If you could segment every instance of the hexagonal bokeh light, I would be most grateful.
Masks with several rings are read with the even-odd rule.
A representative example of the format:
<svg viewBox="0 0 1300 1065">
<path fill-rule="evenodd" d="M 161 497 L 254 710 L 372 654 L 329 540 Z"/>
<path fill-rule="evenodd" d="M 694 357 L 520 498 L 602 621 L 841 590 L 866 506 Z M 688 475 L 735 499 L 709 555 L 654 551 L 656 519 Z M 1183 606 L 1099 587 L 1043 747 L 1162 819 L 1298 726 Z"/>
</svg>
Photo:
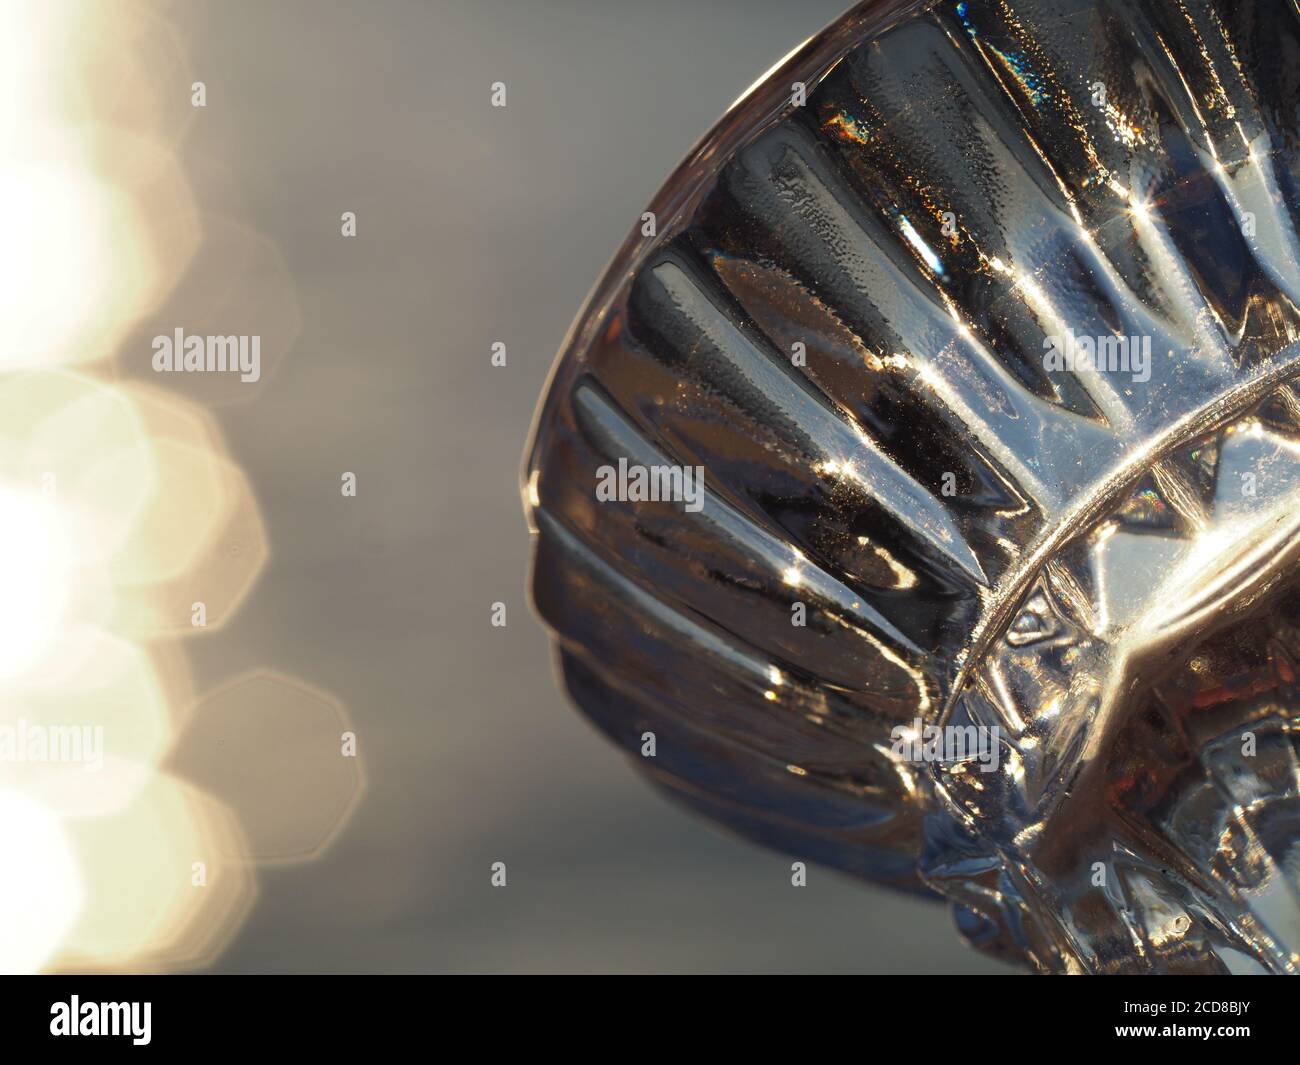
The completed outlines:
<svg viewBox="0 0 1300 1065">
<path fill-rule="evenodd" d="M 360 796 L 363 781 L 357 758 L 341 755 L 354 738 L 342 707 L 329 696 L 289 677 L 263 670 L 237 679 L 204 696 L 168 764 L 175 773 L 199 785 L 234 810 L 245 827 L 247 852 L 260 861 L 302 861 L 320 854 L 336 836 Z"/>
</svg>

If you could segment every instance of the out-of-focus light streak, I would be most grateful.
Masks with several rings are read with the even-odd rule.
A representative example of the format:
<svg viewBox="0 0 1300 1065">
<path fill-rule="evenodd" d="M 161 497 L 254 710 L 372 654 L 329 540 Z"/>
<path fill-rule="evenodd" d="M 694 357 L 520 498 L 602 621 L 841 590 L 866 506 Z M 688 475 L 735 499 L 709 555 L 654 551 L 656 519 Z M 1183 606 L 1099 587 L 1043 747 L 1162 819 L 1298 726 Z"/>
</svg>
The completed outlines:
<svg viewBox="0 0 1300 1065">
<path fill-rule="evenodd" d="M 33 490 L 22 491 L 0 482 L 0 602 L 0 681 L 27 670 L 43 653 L 54 638 L 70 595 L 71 561 L 66 532 L 53 505 Z"/>
<path fill-rule="evenodd" d="M 200 406 L 166 389 L 120 380 L 114 365 L 124 338 L 175 289 L 202 248 L 206 255 L 202 278 L 183 304 L 195 323 L 243 312 L 282 339 L 293 335 L 297 312 L 273 246 L 248 228 L 230 222 L 205 233 L 174 148 L 190 106 L 161 98 L 160 83 L 187 88 L 191 80 L 175 29 L 139 5 L 99 5 L 88 0 L 13 0 L 0 41 L 0 198 L 10 206 L 0 257 L 0 654 L 0 842 L 9 858 L 0 881 L 0 909 L 14 917 L 0 940 L 0 972 L 56 968 L 125 970 L 199 966 L 213 960 L 242 921 L 255 897 L 251 851 L 241 816 L 255 822 L 264 811 L 240 791 L 237 769 L 221 762 L 220 722 L 209 721 L 186 756 L 228 791 L 220 795 L 180 778 L 174 755 L 184 729 L 199 717 L 177 636 L 199 635 L 226 622 L 251 588 L 269 555 L 264 527 L 246 476 L 227 456 L 217 424 Z M 323 695 L 306 705 L 288 680 L 262 688 L 261 721 L 241 718 L 242 738 L 278 787 L 268 791 L 300 854 L 323 846 L 347 817 L 361 784 L 355 761 L 334 774 L 329 787 L 295 791 L 283 724 L 263 744 L 259 730 L 278 720 L 316 722 L 329 736 L 311 738 L 322 768 L 345 726 L 343 710 Z M 16 746 L 64 735 L 102 740 L 93 759 Z M 296 811 L 325 798 L 328 824 Z M 231 292 L 239 285 L 258 286 L 254 300 Z M 195 622 L 195 601 L 205 605 L 203 625 Z"/>
<path fill-rule="evenodd" d="M 8 789 L 0 791 L 0 844 L 10 858 L 0 879 L 0 911 L 6 915 L 3 946 L 0 950 L 0 971 L 7 975 L 35 971 L 49 958 L 80 914 L 85 898 L 74 852 L 60 819 L 32 798 Z"/>
</svg>

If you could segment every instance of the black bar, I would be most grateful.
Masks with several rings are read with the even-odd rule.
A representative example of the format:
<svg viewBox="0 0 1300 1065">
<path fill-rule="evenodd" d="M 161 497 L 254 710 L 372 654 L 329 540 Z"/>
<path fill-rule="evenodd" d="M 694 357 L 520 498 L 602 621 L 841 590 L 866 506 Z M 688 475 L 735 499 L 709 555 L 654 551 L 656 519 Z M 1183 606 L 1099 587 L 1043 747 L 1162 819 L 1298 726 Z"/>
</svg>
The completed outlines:
<svg viewBox="0 0 1300 1065">
<path fill-rule="evenodd" d="M 1294 986 L 1280 980 L 1111 978 L 899 978 L 853 981 L 841 990 L 771 987 L 749 981 L 743 989 L 682 990 L 661 982 L 652 992 L 604 981 L 553 995 L 517 985 L 412 977 L 178 976 L 6 978 L 0 985 L 5 1050 L 98 1052 L 110 1048 L 136 1053 L 294 1050 L 330 1053 L 393 1051 L 412 1045 L 449 1050 L 466 1039 L 486 1053 L 522 1037 L 543 1054 L 567 1043 L 620 1054 L 631 1034 L 648 1051 L 677 1052 L 702 1042 L 731 1051 L 755 1043 L 769 1052 L 786 1042 L 797 1053 L 846 1037 L 868 1058 L 891 1043 L 916 1041 L 917 1052 L 945 1045 L 1044 1056 L 1105 1045 L 1167 1050 L 1199 1042 L 1213 1053 L 1238 1053 L 1246 1046 L 1281 1045 L 1295 1033 Z M 53 1034 L 52 1028 L 67 1029 L 75 996 L 78 1034 Z M 113 1028 L 120 1034 L 83 1034 L 90 1027 Z"/>
</svg>

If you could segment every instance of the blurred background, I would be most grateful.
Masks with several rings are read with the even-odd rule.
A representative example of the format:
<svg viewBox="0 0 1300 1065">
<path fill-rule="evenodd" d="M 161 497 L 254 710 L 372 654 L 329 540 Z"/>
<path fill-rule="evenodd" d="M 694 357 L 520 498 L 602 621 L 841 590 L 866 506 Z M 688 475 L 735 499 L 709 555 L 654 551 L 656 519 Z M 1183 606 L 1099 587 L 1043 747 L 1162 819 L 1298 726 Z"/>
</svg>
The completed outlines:
<svg viewBox="0 0 1300 1065">
<path fill-rule="evenodd" d="M 122 4 L 95 37 L 93 63 L 65 50 L 50 56 L 82 89 L 101 163 L 129 131 L 171 161 L 181 192 L 138 196 L 138 223 L 153 234 L 153 291 L 118 332 L 96 378 L 127 390 L 164 388 L 206 425 L 231 479 L 243 478 L 248 504 L 222 542 L 221 565 L 197 568 L 176 594 L 186 613 L 203 579 L 214 602 L 241 580 L 248 586 L 205 631 L 140 637 L 157 662 L 185 661 L 172 738 L 159 771 L 195 785 L 232 815 L 246 876 L 199 949 L 144 965 L 226 972 L 1009 972 L 960 944 L 945 907 L 871 888 L 813 866 L 806 890 L 791 890 L 789 859 L 737 840 L 665 802 L 567 705 L 556 684 L 548 637 L 526 607 L 527 536 L 517 478 L 531 416 L 556 351 L 585 295 L 662 180 L 729 104 L 778 59 L 843 11 L 846 0 L 613 2 L 609 0 L 275 0 Z M 262 379 L 153 373 L 151 339 L 180 327 L 188 332 L 262 335 Z M 359 756 L 341 771 L 335 746 L 351 731 Z M 82 891 L 92 900 L 104 877 L 84 865 Z M 508 625 L 494 629 L 488 616 L 493 602 L 506 603 Z M 506 862 L 508 887 L 492 888 L 489 867 Z M 490 86 L 505 82 L 507 107 L 490 106 Z M 494 341 L 507 345 L 507 366 L 490 365 Z M 356 237 L 341 235 L 342 213 L 355 212 Z M 47 965 L 79 966 L 68 946 Z M 339 491 L 347 472 L 356 474 L 355 498 Z M 118 881 L 129 892 L 137 869 L 129 862 Z M 98 963 L 122 965 L 130 945 Z"/>
</svg>

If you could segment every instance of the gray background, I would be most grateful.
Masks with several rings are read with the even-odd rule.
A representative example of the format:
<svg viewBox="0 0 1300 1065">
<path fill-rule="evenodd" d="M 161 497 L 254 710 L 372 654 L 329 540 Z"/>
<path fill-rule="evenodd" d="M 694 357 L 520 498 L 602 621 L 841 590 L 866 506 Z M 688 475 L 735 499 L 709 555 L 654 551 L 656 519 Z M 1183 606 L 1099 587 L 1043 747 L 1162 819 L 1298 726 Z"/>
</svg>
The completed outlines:
<svg viewBox="0 0 1300 1065">
<path fill-rule="evenodd" d="M 762 71 L 842 11 L 845 0 L 698 2 L 221 2 L 163 7 L 187 42 L 193 75 L 206 81 L 210 100 L 177 146 L 202 208 L 240 217 L 278 245 L 296 286 L 302 326 L 290 357 L 258 386 L 255 400 L 217 408 L 234 456 L 249 473 L 266 519 L 273 560 L 232 626 L 188 645 L 202 684 L 260 664 L 302 677 L 345 703 L 360 736 L 369 782 L 367 796 L 335 846 L 318 862 L 261 871 L 259 905 L 216 967 L 224 971 L 740 971 L 1007 972 L 959 943 L 945 908 L 860 885 L 814 866 L 805 891 L 789 887 L 789 859 L 737 840 L 665 802 L 565 702 L 556 687 L 547 637 L 524 604 L 528 544 L 516 480 L 529 422 L 550 363 L 579 304 L 664 177 L 721 113 Z M 339 471 L 358 472 L 358 499 L 340 506 Z M 342 210 L 358 212 L 359 237 L 342 241 L 337 223 Z M 492 890 L 487 873 L 493 860 L 508 862 L 509 887 Z M 489 627 L 489 603 L 509 603 L 508 628 Z M 491 341 L 508 343 L 508 369 L 489 367 Z M 507 82 L 508 108 L 489 107 L 489 85 Z"/>
</svg>

